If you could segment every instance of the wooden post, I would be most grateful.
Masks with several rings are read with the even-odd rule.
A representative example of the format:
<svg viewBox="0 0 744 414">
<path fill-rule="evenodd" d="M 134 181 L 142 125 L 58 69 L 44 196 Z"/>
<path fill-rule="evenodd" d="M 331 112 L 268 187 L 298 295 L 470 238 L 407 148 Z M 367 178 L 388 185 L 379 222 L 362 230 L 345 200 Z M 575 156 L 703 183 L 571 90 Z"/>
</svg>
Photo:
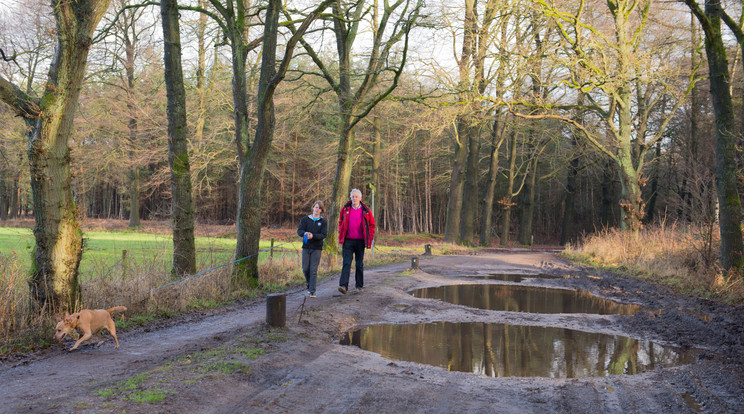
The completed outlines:
<svg viewBox="0 0 744 414">
<path fill-rule="evenodd" d="M 426 244 L 425 247 L 425 251 L 424 255 L 427 256 L 433 255 L 432 254 L 432 248 L 431 244 Z"/>
<path fill-rule="evenodd" d="M 412 257 L 411 262 L 411 269 L 418 269 L 419 267 L 418 261 L 418 257 Z"/>
<path fill-rule="evenodd" d="M 127 267 L 127 257 L 128 251 L 126 250 L 122 250 L 122 261 L 121 259 L 122 265 L 122 279 L 126 279 Z"/>
<path fill-rule="evenodd" d="M 284 327 L 286 324 L 286 293 L 275 293 L 267 295 L 266 310 L 266 323 L 272 327 Z"/>
<path fill-rule="evenodd" d="M 270 247 L 271 247 L 270 252 L 270 258 L 274 259 L 273 258 L 273 250 L 275 241 L 274 238 L 271 238 Z"/>
</svg>

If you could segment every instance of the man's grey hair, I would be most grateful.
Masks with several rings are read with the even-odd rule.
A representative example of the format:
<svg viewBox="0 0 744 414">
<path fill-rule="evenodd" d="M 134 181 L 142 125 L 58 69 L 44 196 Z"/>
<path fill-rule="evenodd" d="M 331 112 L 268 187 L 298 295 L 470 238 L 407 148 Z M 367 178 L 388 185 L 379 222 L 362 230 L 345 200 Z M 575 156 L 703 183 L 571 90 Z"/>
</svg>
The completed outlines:
<svg viewBox="0 0 744 414">
<path fill-rule="evenodd" d="M 355 188 L 351 190 L 350 195 L 350 199 L 351 197 L 355 192 L 359 194 L 360 196 L 361 197 L 362 197 L 362 193 L 359 189 Z"/>
</svg>

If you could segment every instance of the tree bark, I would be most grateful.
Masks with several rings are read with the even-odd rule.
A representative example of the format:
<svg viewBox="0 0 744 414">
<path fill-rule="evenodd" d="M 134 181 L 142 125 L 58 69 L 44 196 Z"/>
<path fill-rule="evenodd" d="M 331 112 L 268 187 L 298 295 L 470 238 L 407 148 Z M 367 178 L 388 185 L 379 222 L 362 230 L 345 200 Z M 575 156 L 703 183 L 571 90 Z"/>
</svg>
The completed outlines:
<svg viewBox="0 0 744 414">
<path fill-rule="evenodd" d="M 480 127 L 475 127 L 468 130 L 468 151 L 463 189 L 464 192 L 463 196 L 460 229 L 460 243 L 469 246 L 473 246 L 474 244 L 476 214 L 478 207 L 478 181 L 479 171 L 478 164 L 480 152 Z"/>
<path fill-rule="evenodd" d="M 505 245 L 509 242 L 512 205 L 512 201 L 514 189 L 514 184 L 516 179 L 517 135 L 516 131 L 512 131 L 511 139 L 509 143 L 509 156 L 508 179 L 506 193 L 501 201 L 502 207 L 504 211 L 503 216 L 500 245 Z"/>
<path fill-rule="evenodd" d="M 493 204 L 495 193 L 495 187 L 499 174 L 499 150 L 504 141 L 504 122 L 501 122 L 501 114 L 495 114 L 491 135 L 490 161 L 488 177 L 485 187 L 485 193 L 483 205 L 483 211 L 481 217 L 480 246 L 490 246 L 491 241 L 492 227 Z"/>
<path fill-rule="evenodd" d="M 173 243 L 174 247 L 173 260 L 173 277 L 179 277 L 196 271 L 194 228 L 194 215 L 192 199 L 190 165 L 188 151 L 185 93 L 181 60 L 181 48 L 179 26 L 179 16 L 177 0 L 162 0 L 161 5 L 161 13 L 164 41 L 164 62 L 166 83 L 169 151 L 168 158 L 171 172 Z"/>
<path fill-rule="evenodd" d="M 382 157 L 380 123 L 379 117 L 375 116 L 373 120 L 373 131 L 374 139 L 372 151 L 372 173 L 370 189 L 370 195 L 374 198 L 373 209 L 373 215 L 376 219 L 379 215 L 380 205 L 380 200 L 378 192 L 380 187 L 379 176 L 380 178 L 380 158 Z"/>
<path fill-rule="evenodd" d="M 9 218 L 14 219 L 18 217 L 20 208 L 19 204 L 20 180 L 20 171 L 15 173 L 11 183 L 11 191 L 9 203 Z"/>
<path fill-rule="evenodd" d="M 651 183 L 651 193 L 643 222 L 647 224 L 651 223 L 655 220 L 656 204 L 658 197 L 659 178 L 661 173 L 661 169 L 660 165 L 661 161 L 661 142 L 657 142 L 655 154 L 655 166 Z"/>
<path fill-rule="evenodd" d="M 56 22 L 57 44 L 42 98 L 36 101 L 0 76 L 0 99 L 7 103 L 26 122 L 32 195 L 36 222 L 34 233 L 36 243 L 29 287 L 32 309 L 44 309 L 48 312 L 71 310 L 79 300 L 80 290 L 78 279 L 78 269 L 82 251 L 82 236 L 77 217 L 78 212 L 71 192 L 70 148 L 68 144 L 94 30 L 109 5 L 109 0 L 81 0 L 74 2 L 55 1 L 51 3 Z"/>
<path fill-rule="evenodd" d="M 7 182 L 6 177 L 7 174 L 4 170 L 0 175 L 0 221 L 4 221 L 8 219 L 8 212 L 10 204 L 9 201 L 9 193 L 6 182 Z"/>
<path fill-rule="evenodd" d="M 235 283 L 242 286 L 258 286 L 258 256 L 261 226 L 261 188 L 266 162 L 271 146 L 275 123 L 275 111 L 273 98 L 277 87 L 284 78 L 296 44 L 309 26 L 328 5 L 333 0 L 327 0 L 323 2 L 303 20 L 302 24 L 286 44 L 284 56 L 279 67 L 276 66 L 276 51 L 278 32 L 278 20 L 281 7 L 281 0 L 270 0 L 266 13 L 264 28 L 261 70 L 257 100 L 257 122 L 255 139 L 248 158 L 242 163 L 238 199 L 238 230 L 236 252 L 236 260 L 243 259 L 235 264 L 233 276 Z"/>
<path fill-rule="evenodd" d="M 522 191 L 522 201 L 520 207 L 520 224 L 518 238 L 520 244 L 529 246 L 533 244 L 533 227 L 534 205 L 536 182 L 537 172 L 537 168 L 539 157 L 539 151 L 534 151 L 533 158 L 530 162 L 529 172 L 526 172 L 528 176 Z"/>
<path fill-rule="evenodd" d="M 467 142 L 466 140 L 469 135 L 469 127 L 465 118 L 459 117 L 456 123 L 454 145 L 454 154 L 452 170 L 450 179 L 449 196 L 447 206 L 444 241 L 450 243 L 454 243 L 458 241 L 461 220 L 464 190 L 464 177 L 466 168 L 467 156 Z"/>
<path fill-rule="evenodd" d="M 616 205 L 612 203 L 612 191 L 613 183 L 612 178 L 614 174 L 614 164 L 609 160 L 608 160 L 602 174 L 601 193 L 600 221 L 603 227 L 608 228 L 614 224 L 613 216 L 613 206 Z"/>
<path fill-rule="evenodd" d="M 575 211 L 574 198 L 576 190 L 576 181 L 578 174 L 578 170 L 580 159 L 578 155 L 573 155 L 569 162 L 566 180 L 566 190 L 564 196 L 564 213 L 562 223 L 562 227 L 560 244 L 563 246 L 567 244 L 575 234 L 575 219 L 574 221 Z M 573 149 L 572 153 L 576 154 L 577 150 L 577 139 L 574 135 L 571 140 L 571 145 Z"/>
<path fill-rule="evenodd" d="M 719 206 L 719 217 L 721 264 L 726 269 L 733 269 L 740 273 L 744 267 L 744 244 L 742 239 L 741 218 L 742 220 L 741 205 L 737 184 L 736 136 L 733 104 L 730 92 L 730 78 L 727 55 L 721 32 L 721 13 L 720 4 L 711 0 L 705 0 L 705 11 L 703 12 L 694 0 L 685 0 L 702 26 L 705 36 L 705 47 L 708 60 L 710 89 L 715 118 L 716 184 Z"/>
<path fill-rule="evenodd" d="M 129 37 L 129 33 L 125 31 L 125 42 L 126 76 L 127 86 L 126 90 L 127 94 L 127 107 L 129 114 L 128 131 L 129 129 L 129 144 L 130 148 L 129 153 L 130 161 L 134 161 L 133 147 L 137 145 L 138 129 L 138 121 L 135 106 L 135 76 L 134 72 L 135 58 L 136 36 Z M 139 167 L 136 164 L 131 167 L 129 174 L 129 200 L 130 204 L 129 227 L 135 228 L 140 226 L 140 208 L 139 197 L 140 175 Z M 130 27 L 136 34 L 134 18 Z"/>
</svg>

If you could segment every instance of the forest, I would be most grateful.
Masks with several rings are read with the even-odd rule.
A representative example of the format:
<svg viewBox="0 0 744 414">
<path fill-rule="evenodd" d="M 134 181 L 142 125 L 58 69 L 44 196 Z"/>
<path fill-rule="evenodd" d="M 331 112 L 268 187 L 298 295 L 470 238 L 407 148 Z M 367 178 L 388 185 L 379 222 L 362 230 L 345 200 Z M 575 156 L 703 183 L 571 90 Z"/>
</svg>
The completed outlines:
<svg viewBox="0 0 744 414">
<path fill-rule="evenodd" d="M 744 264 L 741 229 L 742 87 L 744 35 L 740 2 L 624 0 L 609 1 L 517 0 L 373 0 L 339 0 L 319 2 L 260 0 L 163 0 L 159 3 L 128 0 L 13 0 L 0 7 L 0 126 L 0 220 L 34 217 L 36 245 L 32 294 L 38 301 L 73 302 L 79 287 L 46 292 L 44 280 L 75 281 L 82 243 L 78 224 L 88 218 L 124 219 L 135 229 L 146 219 L 173 222 L 175 274 L 193 273 L 193 222 L 234 225 L 237 232 L 236 260 L 257 251 L 261 228 L 293 227 L 315 200 L 324 200 L 332 224 L 352 188 L 362 189 L 365 203 L 373 208 L 379 232 L 440 234 L 445 242 L 471 246 L 520 245 L 565 245 L 600 230 L 617 228 L 629 234 L 670 221 L 686 228 L 720 229 L 720 266 L 740 272 Z M 255 262 L 235 271 L 255 277 Z"/>
</svg>

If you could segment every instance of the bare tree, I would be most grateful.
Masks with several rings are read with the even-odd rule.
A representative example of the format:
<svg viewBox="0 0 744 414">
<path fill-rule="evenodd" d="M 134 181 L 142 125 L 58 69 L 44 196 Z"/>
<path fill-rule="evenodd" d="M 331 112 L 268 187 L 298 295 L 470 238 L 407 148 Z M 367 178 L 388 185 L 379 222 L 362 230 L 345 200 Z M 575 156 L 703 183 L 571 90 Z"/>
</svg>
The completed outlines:
<svg viewBox="0 0 744 414">
<path fill-rule="evenodd" d="M 274 95 L 277 87 L 284 78 L 292 58 L 295 46 L 315 19 L 335 0 L 325 0 L 303 19 L 300 25 L 293 33 L 285 47 L 284 55 L 278 68 L 276 64 L 276 54 L 278 34 L 278 21 L 281 4 L 280 0 L 271 0 L 266 11 L 263 39 L 261 73 L 257 98 L 258 118 L 255 137 L 250 154 L 250 158 L 241 163 L 238 210 L 238 238 L 236 250 L 236 259 L 250 258 L 236 263 L 234 274 L 240 283 L 257 285 L 258 273 L 257 267 L 261 224 L 261 191 L 266 161 L 273 140 L 275 123 Z"/>
<path fill-rule="evenodd" d="M 659 55 L 643 52 L 655 47 L 645 37 L 649 27 L 649 19 L 654 3 L 650 0 L 623 0 L 607 2 L 607 11 L 602 11 L 587 7 L 587 2 L 582 0 L 577 4 L 561 8 L 552 2 L 538 0 L 544 11 L 557 26 L 572 57 L 570 69 L 573 75 L 566 83 L 581 92 L 589 91 L 586 96 L 592 109 L 599 115 L 610 135 L 610 141 L 606 142 L 583 129 L 586 138 L 606 155 L 617 165 L 622 190 L 621 197 L 621 227 L 636 235 L 641 226 L 641 220 L 644 216 L 642 194 L 642 173 L 646 152 L 662 139 L 666 127 L 684 101 L 695 82 L 694 70 L 688 83 L 681 88 L 676 87 L 679 71 L 662 64 L 663 60 L 652 60 Z M 656 88 L 643 113 L 633 113 L 634 87 Z M 654 111 L 660 119 L 658 126 L 654 131 L 640 135 L 636 126 L 643 123 L 643 119 Z M 661 108 L 660 103 L 663 96 L 669 97 L 671 104 L 666 108 Z M 659 68 L 654 74 L 650 68 Z"/>
<path fill-rule="evenodd" d="M 188 130 L 186 120 L 186 107 L 181 58 L 181 46 L 179 24 L 179 16 L 177 0 L 161 0 L 161 14 L 164 44 L 165 82 L 168 101 L 168 157 L 171 174 L 173 237 L 173 272 L 175 277 L 196 272 L 196 261 L 194 231 L 194 216 L 191 185 L 191 176 L 188 149 Z"/>
<path fill-rule="evenodd" d="M 57 43 L 54 57 L 41 99 L 34 98 L 4 78 L 0 76 L 0 99 L 12 107 L 16 114 L 24 119 L 27 127 L 29 144 L 28 154 L 31 174 L 34 211 L 36 218 L 34 233 L 36 240 L 33 273 L 30 281 L 31 297 L 37 305 L 48 310 L 72 309 L 79 297 L 78 269 L 82 252 L 82 236 L 77 217 L 78 212 L 71 191 L 70 149 L 68 144 L 94 30 L 108 7 L 109 0 L 81 0 L 72 2 L 53 0 L 52 9 L 56 22 Z"/>
<path fill-rule="evenodd" d="M 737 186 L 738 174 L 736 159 L 737 138 L 736 133 L 733 100 L 731 95 L 728 59 L 721 29 L 721 20 L 725 20 L 736 35 L 741 47 L 744 48 L 744 37 L 739 26 L 729 17 L 721 7 L 721 2 L 706 0 L 703 10 L 694 0 L 684 0 L 700 23 L 704 33 L 706 54 L 708 59 L 710 88 L 716 123 L 716 172 L 715 172 L 719 206 L 718 216 L 721 240 L 721 264 L 727 269 L 733 269 L 740 274 L 744 268 L 744 247 L 741 224 L 742 218 L 740 196 Z"/>
<path fill-rule="evenodd" d="M 409 33 L 419 17 L 422 0 L 396 0 L 391 3 L 387 0 L 381 5 L 375 0 L 371 5 L 364 1 L 353 1 L 339 0 L 333 4 L 333 14 L 330 18 L 336 42 L 337 68 L 332 68 L 329 62 L 322 57 L 308 41 L 303 40 L 302 45 L 320 70 L 316 75 L 324 79 L 336 95 L 338 103 L 338 129 L 339 138 L 337 150 L 336 167 L 330 206 L 328 210 L 329 223 L 337 222 L 340 208 L 347 200 L 352 168 L 352 150 L 354 146 L 354 127 L 371 112 L 373 108 L 396 88 L 407 58 Z M 361 73 L 355 70 L 352 57 L 355 49 L 360 23 L 368 17 L 372 34 L 372 44 L 368 45 L 364 67 Z M 328 249 L 336 249 L 335 226 L 331 224 L 327 240 Z"/>
</svg>

